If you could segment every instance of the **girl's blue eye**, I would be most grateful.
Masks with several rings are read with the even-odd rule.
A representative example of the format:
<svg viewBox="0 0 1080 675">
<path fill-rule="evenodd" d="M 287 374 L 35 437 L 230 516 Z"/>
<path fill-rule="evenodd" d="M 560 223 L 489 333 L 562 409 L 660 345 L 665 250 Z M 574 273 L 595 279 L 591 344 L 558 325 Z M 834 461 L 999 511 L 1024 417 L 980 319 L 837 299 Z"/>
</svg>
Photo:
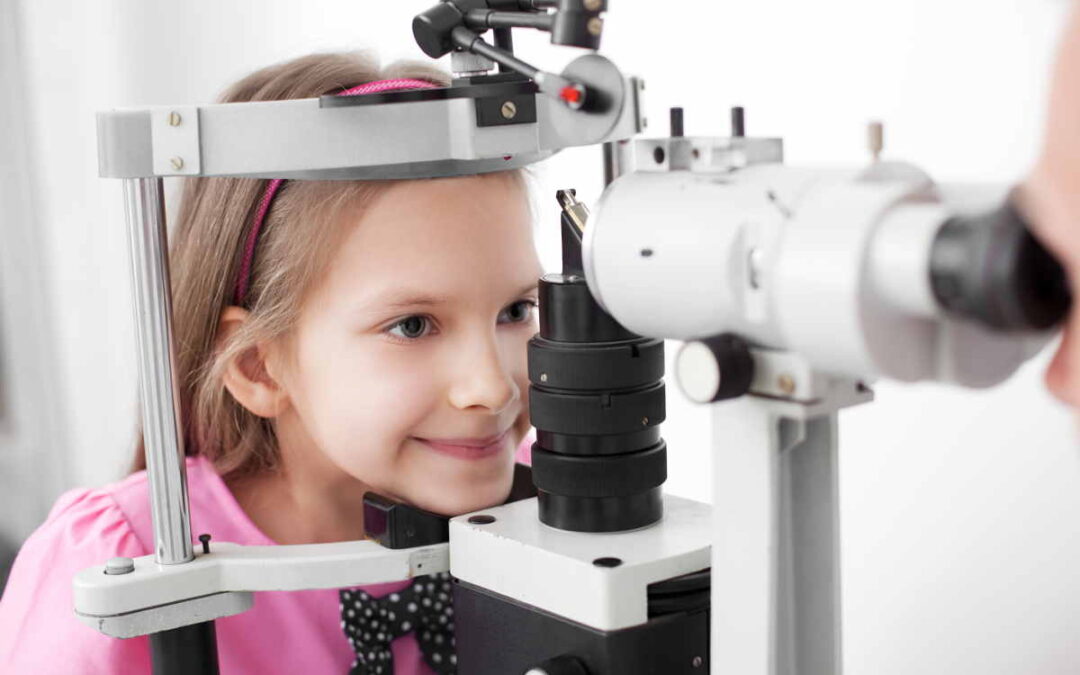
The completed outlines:
<svg viewBox="0 0 1080 675">
<path fill-rule="evenodd" d="M 407 339 L 417 339 L 426 335 L 430 329 L 430 321 L 427 317 L 414 315 L 407 317 L 390 327 L 388 332 L 392 335 Z"/>
<path fill-rule="evenodd" d="M 533 310 L 537 305 L 536 301 L 528 300 L 522 300 L 512 304 L 504 309 L 499 316 L 499 323 L 523 323 L 531 320 L 533 316 Z"/>
</svg>

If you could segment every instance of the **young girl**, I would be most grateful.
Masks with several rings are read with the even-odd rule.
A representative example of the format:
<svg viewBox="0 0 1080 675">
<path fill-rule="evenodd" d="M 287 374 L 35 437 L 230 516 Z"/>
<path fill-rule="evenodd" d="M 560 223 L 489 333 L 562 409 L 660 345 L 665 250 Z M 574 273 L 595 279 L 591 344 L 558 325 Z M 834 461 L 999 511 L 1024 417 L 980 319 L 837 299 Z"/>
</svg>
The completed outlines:
<svg viewBox="0 0 1080 675">
<path fill-rule="evenodd" d="M 270 181 L 226 178 L 192 179 L 187 183 L 172 244 L 174 316 L 193 534 L 210 533 L 214 540 L 249 545 L 316 543 L 363 539 L 362 500 L 368 490 L 449 516 L 504 502 L 510 490 L 515 452 L 528 430 L 526 346 L 535 329 L 536 282 L 541 271 L 532 240 L 528 199 L 520 173 L 508 172 L 460 178 L 375 182 Z M 153 553 L 146 473 L 138 470 L 121 482 L 96 490 L 75 490 L 61 497 L 46 521 L 21 549 L 0 605 L 0 673 L 149 673 L 149 639 L 112 640 L 78 621 L 73 613 L 71 582 L 76 572 L 116 556 L 136 557 Z M 411 673 L 449 672 L 446 658 L 431 654 L 410 632 L 391 640 L 379 653 L 354 648 L 346 637 L 338 589 L 260 594 L 252 610 L 216 622 L 222 673 Z M 223 98 L 228 102 L 317 97 L 392 78 L 423 79 L 374 85 L 368 89 L 446 85 L 446 75 L 425 66 L 401 66 L 382 73 L 353 55 L 318 55 L 263 69 L 240 81 Z M 368 598 L 407 592 L 408 581 L 367 587 L 346 597 Z M 135 469 L 144 467 L 140 446 Z"/>
</svg>

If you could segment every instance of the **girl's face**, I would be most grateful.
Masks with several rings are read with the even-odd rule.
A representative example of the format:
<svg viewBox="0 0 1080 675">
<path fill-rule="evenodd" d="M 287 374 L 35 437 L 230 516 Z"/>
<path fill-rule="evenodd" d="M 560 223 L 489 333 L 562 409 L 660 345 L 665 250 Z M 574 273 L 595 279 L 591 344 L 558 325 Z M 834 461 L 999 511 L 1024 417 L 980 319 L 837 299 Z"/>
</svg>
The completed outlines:
<svg viewBox="0 0 1080 675">
<path fill-rule="evenodd" d="M 442 514 L 459 514 L 504 502 L 511 485 L 515 449 L 528 430 L 526 344 L 536 331 L 536 286 L 541 270 L 533 243 L 527 197 L 522 187 L 504 175 L 399 182 L 380 194 L 348 228 L 316 287 L 307 298 L 291 341 L 291 358 L 282 383 L 292 405 L 276 422 L 285 462 L 307 462 L 352 477 L 376 492 Z"/>
</svg>

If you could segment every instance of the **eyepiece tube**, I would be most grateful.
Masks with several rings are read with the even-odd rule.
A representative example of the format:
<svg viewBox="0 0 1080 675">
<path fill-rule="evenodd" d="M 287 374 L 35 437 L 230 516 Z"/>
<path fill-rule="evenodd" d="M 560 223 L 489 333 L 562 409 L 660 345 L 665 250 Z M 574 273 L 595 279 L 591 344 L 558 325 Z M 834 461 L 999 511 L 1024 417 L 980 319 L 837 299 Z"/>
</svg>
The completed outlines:
<svg viewBox="0 0 1080 675">
<path fill-rule="evenodd" d="M 1072 299 L 1065 272 L 1059 261 L 1033 236 L 1013 202 L 1009 199 L 1001 208 L 983 215 L 954 217 L 943 225 L 934 239 L 930 260 L 931 285 L 937 302 L 948 313 L 974 321 L 996 331 L 1039 331 L 1049 329 L 1062 321 L 1071 306 Z"/>
</svg>

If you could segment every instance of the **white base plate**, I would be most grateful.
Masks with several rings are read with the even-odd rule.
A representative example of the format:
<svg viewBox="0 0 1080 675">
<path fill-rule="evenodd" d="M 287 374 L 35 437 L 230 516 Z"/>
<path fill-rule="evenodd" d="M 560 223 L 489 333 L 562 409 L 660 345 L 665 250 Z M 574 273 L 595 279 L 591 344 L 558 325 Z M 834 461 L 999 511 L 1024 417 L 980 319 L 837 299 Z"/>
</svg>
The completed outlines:
<svg viewBox="0 0 1080 675">
<path fill-rule="evenodd" d="M 450 572 L 458 579 L 599 630 L 618 630 L 647 622 L 647 585 L 710 567 L 711 506 L 671 495 L 664 495 L 664 518 L 654 526 L 621 533 L 572 533 L 552 528 L 539 522 L 537 500 L 533 498 L 455 518 L 450 523 Z M 484 525 L 468 523 L 470 515 L 482 514 L 495 516 L 495 522 Z M 593 565 L 597 558 L 618 558 L 623 562 L 614 568 Z"/>
</svg>

